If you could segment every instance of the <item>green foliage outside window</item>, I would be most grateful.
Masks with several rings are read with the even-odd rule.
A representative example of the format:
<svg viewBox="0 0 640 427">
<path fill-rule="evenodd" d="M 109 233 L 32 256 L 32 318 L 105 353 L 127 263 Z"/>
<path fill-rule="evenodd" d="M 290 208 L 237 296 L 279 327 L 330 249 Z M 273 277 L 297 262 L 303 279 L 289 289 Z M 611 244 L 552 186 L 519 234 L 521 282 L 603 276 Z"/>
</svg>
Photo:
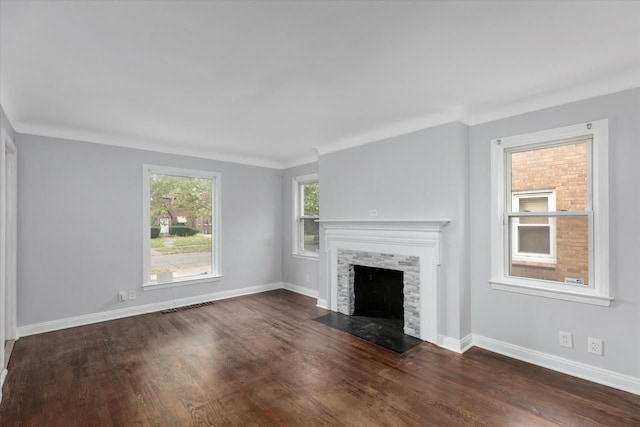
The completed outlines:
<svg viewBox="0 0 640 427">
<path fill-rule="evenodd" d="M 201 217 L 210 221 L 212 214 L 212 179 L 159 174 L 151 174 L 150 185 L 151 224 L 155 224 L 164 212 L 170 215 L 172 207 L 178 207 L 186 212 L 186 216 L 189 221 L 193 221 Z"/>
<path fill-rule="evenodd" d="M 319 216 L 319 185 L 317 182 L 315 183 L 304 184 L 304 216 Z"/>
<path fill-rule="evenodd" d="M 200 232 L 196 229 L 191 227 L 178 225 L 176 226 L 171 226 L 169 230 L 169 234 L 173 236 L 192 236 Z"/>
</svg>

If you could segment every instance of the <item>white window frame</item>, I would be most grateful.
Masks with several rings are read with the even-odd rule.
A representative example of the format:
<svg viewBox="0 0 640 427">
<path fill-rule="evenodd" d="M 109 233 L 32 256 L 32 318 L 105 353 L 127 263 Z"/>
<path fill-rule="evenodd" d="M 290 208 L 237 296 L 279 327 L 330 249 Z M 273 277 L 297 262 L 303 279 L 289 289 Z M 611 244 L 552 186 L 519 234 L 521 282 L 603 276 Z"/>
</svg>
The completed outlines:
<svg viewBox="0 0 640 427">
<path fill-rule="evenodd" d="M 221 183 L 221 174 L 217 172 L 190 169 L 155 165 L 143 164 L 143 209 L 142 213 L 143 235 L 143 271 L 142 286 L 143 290 L 152 290 L 219 281 L 223 276 L 220 270 L 221 248 L 221 223 L 220 219 Z M 211 255 L 212 273 L 206 275 L 181 278 L 177 278 L 170 282 L 150 281 L 150 227 L 150 182 L 151 174 L 159 174 L 212 179 L 212 219 L 213 223 L 212 230 L 212 248 Z"/>
<path fill-rule="evenodd" d="M 512 218 L 512 247 L 515 251 L 512 258 L 517 261 L 545 263 L 552 264 L 556 264 L 556 223 L 555 218 L 548 218 L 548 224 L 519 224 L 519 218 Z M 549 227 L 550 243 L 550 254 L 527 253 L 517 251 L 519 244 L 519 227 L 534 226 L 543 226 L 545 225 Z M 553 213 L 556 209 L 556 197 L 555 190 L 533 190 L 531 191 L 522 191 L 512 192 L 512 208 L 514 212 L 520 212 L 519 205 L 521 199 L 546 197 L 548 202 L 548 211 Z"/>
<path fill-rule="evenodd" d="M 292 181 L 293 229 L 292 255 L 295 257 L 299 257 L 314 260 L 319 260 L 319 252 L 304 251 L 303 238 L 303 219 L 319 219 L 319 217 L 313 216 L 303 216 L 303 201 L 301 195 L 301 189 L 304 184 L 319 183 L 319 177 L 317 173 L 310 174 L 294 177 Z"/>
<path fill-rule="evenodd" d="M 608 120 L 604 119 L 543 131 L 491 140 L 492 176 L 491 213 L 491 250 L 492 258 L 490 282 L 492 289 L 603 306 L 608 306 L 614 298 L 610 296 L 609 269 L 609 197 Z M 509 213 L 511 198 L 506 195 L 511 194 L 508 156 L 510 152 L 564 144 L 570 140 L 591 139 L 591 149 L 587 153 L 588 177 L 587 209 L 580 211 L 542 213 L 550 218 L 565 216 L 569 217 L 586 216 L 589 223 L 589 263 L 590 267 L 589 286 L 518 277 L 509 275 L 509 219 L 525 216 L 541 216 L 541 213 Z"/>
</svg>

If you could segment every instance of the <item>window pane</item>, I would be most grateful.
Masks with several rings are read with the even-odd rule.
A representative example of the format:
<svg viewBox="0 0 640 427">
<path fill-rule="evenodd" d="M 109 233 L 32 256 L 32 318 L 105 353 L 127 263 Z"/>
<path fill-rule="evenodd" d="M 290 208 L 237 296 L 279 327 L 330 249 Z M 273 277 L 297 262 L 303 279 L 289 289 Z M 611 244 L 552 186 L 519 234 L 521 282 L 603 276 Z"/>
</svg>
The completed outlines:
<svg viewBox="0 0 640 427">
<path fill-rule="evenodd" d="M 303 235 L 303 250 L 306 252 L 319 252 L 319 223 L 314 219 L 302 219 Z"/>
<path fill-rule="evenodd" d="M 520 207 L 519 212 L 548 212 L 548 197 L 524 197 L 519 199 L 519 203 Z"/>
<path fill-rule="evenodd" d="M 518 229 L 519 236 L 518 237 L 518 252 L 542 254 L 550 254 L 551 249 L 550 240 L 550 227 L 546 226 L 519 226 Z M 541 218 L 546 220 L 548 218 Z"/>
<path fill-rule="evenodd" d="M 511 153 L 511 193 L 544 189 L 555 189 L 556 210 L 585 210 L 587 206 L 587 151 L 589 147 L 588 141 L 582 141 L 574 143 Z M 524 211 L 522 203 L 527 203 L 524 197 L 520 201 L 520 211 Z M 533 212 L 540 211 L 533 209 L 529 210 Z"/>
<path fill-rule="evenodd" d="M 519 198 L 519 212 L 549 212 L 549 203 L 548 197 L 531 197 L 527 198 Z M 520 224 L 548 224 L 548 218 L 541 218 L 531 217 L 527 218 L 523 217 L 524 218 L 520 218 Z"/>
<path fill-rule="evenodd" d="M 303 216 L 319 216 L 319 200 L 318 195 L 319 185 L 316 181 L 315 183 L 310 183 L 302 184 L 301 186 L 303 205 Z"/>
<path fill-rule="evenodd" d="M 212 258 L 212 192 L 213 180 L 209 178 L 199 178 L 158 174 L 151 174 L 150 183 L 150 222 L 152 226 L 151 234 L 150 273 L 150 281 L 168 282 L 174 279 L 204 275 L 213 273 Z"/>
<path fill-rule="evenodd" d="M 571 283 L 588 285 L 590 267 L 589 262 L 588 221 L 587 216 L 573 217 L 563 217 L 551 217 L 550 221 L 555 227 L 555 232 L 550 234 L 551 226 L 509 226 L 510 233 L 518 232 L 517 240 L 510 236 L 511 248 L 510 276 L 547 280 L 565 283 Z M 550 251 L 555 253 L 554 257 L 545 259 L 544 254 Z M 517 223 L 518 218 L 511 218 L 512 225 Z M 518 247 L 513 246 L 517 241 Z M 546 248 L 547 242 L 551 247 Z"/>
</svg>

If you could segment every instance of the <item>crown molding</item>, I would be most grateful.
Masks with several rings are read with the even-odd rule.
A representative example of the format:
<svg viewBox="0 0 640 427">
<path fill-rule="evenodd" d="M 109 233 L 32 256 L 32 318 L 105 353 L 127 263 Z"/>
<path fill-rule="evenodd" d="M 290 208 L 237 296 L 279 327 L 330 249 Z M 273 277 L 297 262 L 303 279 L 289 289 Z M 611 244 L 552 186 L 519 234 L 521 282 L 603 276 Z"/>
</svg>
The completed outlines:
<svg viewBox="0 0 640 427">
<path fill-rule="evenodd" d="M 390 138 L 399 136 L 453 122 L 460 121 L 465 118 L 466 114 L 463 110 L 459 109 L 443 111 L 404 121 L 366 132 L 340 139 L 327 143 L 316 146 L 319 155 L 324 155 L 329 153 L 343 150 Z"/>
<path fill-rule="evenodd" d="M 468 126 L 472 126 L 533 112 L 640 87 L 640 66 L 589 83 L 518 100 L 514 102 L 475 109 L 459 108 L 444 110 L 375 129 L 314 146 L 317 154 L 308 154 L 288 160 L 275 160 L 218 151 L 214 148 L 200 148 L 192 146 L 178 146 L 168 143 L 152 142 L 129 137 L 115 137 L 99 133 L 68 128 L 27 122 L 12 123 L 16 133 L 29 134 L 129 148 L 148 150 L 170 154 L 189 156 L 281 170 L 318 161 L 319 156 L 371 143 L 454 122 L 460 122 Z M 10 107 L 2 103 L 5 113 L 10 119 Z"/>
<path fill-rule="evenodd" d="M 282 169 L 287 169 L 307 164 L 314 163 L 318 162 L 318 156 L 317 152 L 314 154 L 295 158 L 282 164 Z"/>
<path fill-rule="evenodd" d="M 589 83 L 551 92 L 544 93 L 536 96 L 521 99 L 515 102 L 495 106 L 474 111 L 469 114 L 466 124 L 472 126 L 497 120 L 542 110 L 584 100 L 612 94 L 640 87 L 640 66 Z"/>
<path fill-rule="evenodd" d="M 347 149 L 429 128 L 454 122 L 460 122 L 468 126 L 472 126 L 567 104 L 636 88 L 640 88 L 640 66 L 632 69 L 586 84 L 522 99 L 514 102 L 488 108 L 475 110 L 463 108 L 432 114 L 419 119 L 406 121 L 369 132 L 317 146 L 318 153 L 322 155 Z"/>
<path fill-rule="evenodd" d="M 127 148 L 137 149 L 184 156 L 188 156 L 247 165 L 277 169 L 283 169 L 283 162 L 250 156 L 246 156 L 218 151 L 214 148 L 210 149 L 145 141 L 141 139 L 115 137 L 103 134 L 92 132 L 52 126 L 21 122 L 13 126 L 17 133 L 48 137 Z"/>
</svg>

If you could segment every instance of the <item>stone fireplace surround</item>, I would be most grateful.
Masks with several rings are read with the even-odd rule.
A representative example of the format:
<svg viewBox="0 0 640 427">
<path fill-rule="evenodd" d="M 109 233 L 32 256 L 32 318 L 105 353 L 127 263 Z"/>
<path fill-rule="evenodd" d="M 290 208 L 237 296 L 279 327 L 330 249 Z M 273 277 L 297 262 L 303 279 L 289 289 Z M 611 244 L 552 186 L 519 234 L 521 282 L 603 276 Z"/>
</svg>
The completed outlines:
<svg viewBox="0 0 640 427">
<path fill-rule="evenodd" d="M 355 302 L 354 282 L 355 278 L 354 265 L 383 268 L 403 272 L 404 316 L 404 333 L 420 339 L 420 259 L 415 256 L 409 256 L 338 249 L 337 259 L 338 265 L 338 312 L 348 315 L 354 314 Z"/>
<path fill-rule="evenodd" d="M 349 315 L 353 313 L 353 269 L 353 265 L 387 268 L 404 271 L 404 329 L 406 334 L 437 344 L 438 340 L 438 267 L 441 262 L 441 230 L 450 220 L 320 220 L 324 232 L 325 278 L 329 309 Z"/>
</svg>

